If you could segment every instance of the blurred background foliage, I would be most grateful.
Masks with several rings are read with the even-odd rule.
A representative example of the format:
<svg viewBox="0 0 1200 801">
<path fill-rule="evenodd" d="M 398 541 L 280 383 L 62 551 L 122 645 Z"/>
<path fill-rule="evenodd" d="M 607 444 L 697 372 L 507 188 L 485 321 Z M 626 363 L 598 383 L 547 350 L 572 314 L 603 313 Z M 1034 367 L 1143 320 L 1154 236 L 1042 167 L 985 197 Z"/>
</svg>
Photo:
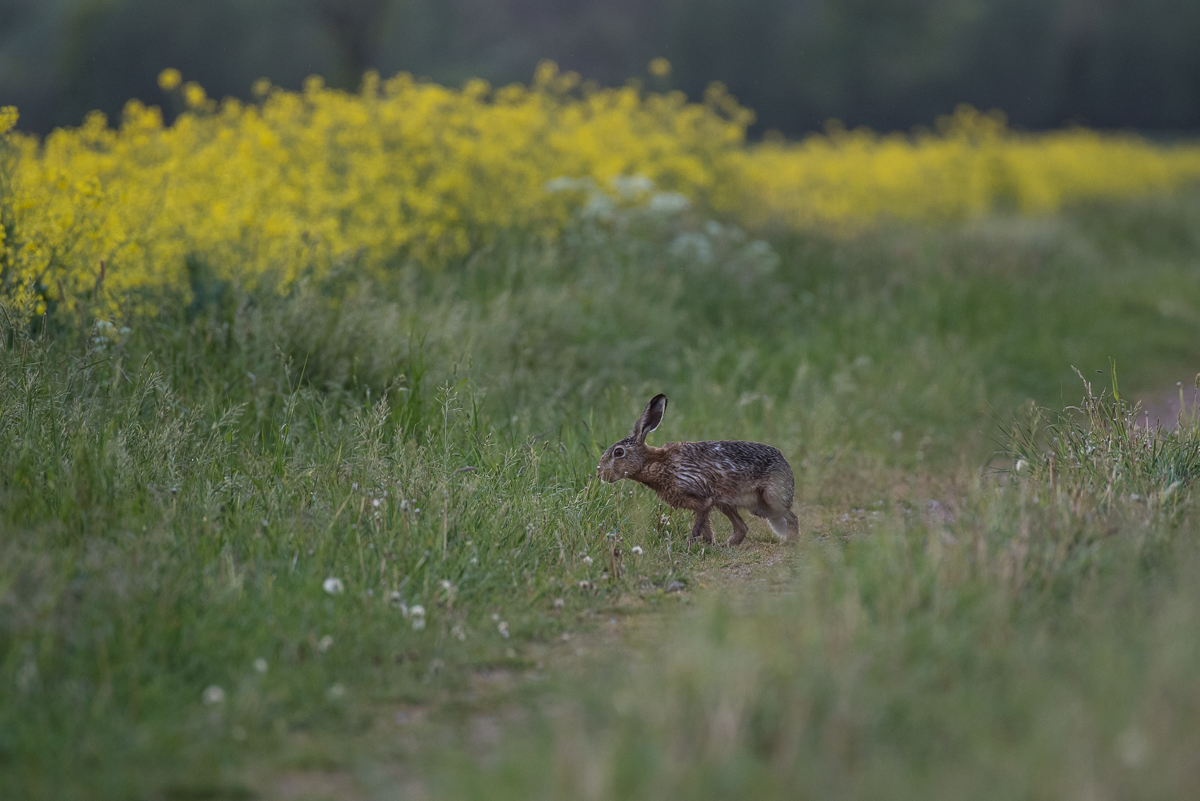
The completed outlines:
<svg viewBox="0 0 1200 801">
<path fill-rule="evenodd" d="M 21 108 L 21 128 L 42 134 L 60 125 L 77 125 L 92 108 L 114 116 L 131 96 L 156 105 L 164 100 L 154 81 L 164 67 L 177 67 L 216 96 L 249 96 L 253 80 L 265 76 L 281 87 L 298 88 L 306 76 L 320 73 L 334 86 L 354 88 L 367 68 L 389 75 L 402 70 L 455 86 L 475 75 L 497 84 L 527 80 L 544 57 L 605 85 L 618 85 L 637 77 L 652 89 L 678 88 L 697 99 L 710 81 L 721 81 L 759 117 L 754 135 L 774 128 L 792 136 L 819 128 L 831 119 L 890 131 L 928 123 L 961 103 L 1004 110 L 1014 126 L 1040 130 L 1075 123 L 1097 128 L 1129 128 L 1168 135 L 1200 129 L 1200 3 L 1187 0 L 597 0 L 205 0 L 0 0 L 0 102 Z M 650 76 L 645 65 L 660 55 L 674 66 L 668 76 Z"/>
</svg>

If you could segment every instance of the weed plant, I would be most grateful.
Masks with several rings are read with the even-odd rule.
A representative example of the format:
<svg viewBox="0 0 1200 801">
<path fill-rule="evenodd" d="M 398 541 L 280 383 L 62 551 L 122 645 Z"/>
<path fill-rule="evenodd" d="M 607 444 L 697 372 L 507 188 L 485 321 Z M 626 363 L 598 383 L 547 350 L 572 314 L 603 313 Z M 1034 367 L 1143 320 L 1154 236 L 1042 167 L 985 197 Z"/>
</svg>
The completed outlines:
<svg viewBox="0 0 1200 801">
<path fill-rule="evenodd" d="M 1188 493 L 1200 473 L 1200 427 L 1195 419 L 1195 398 L 1190 412 L 1179 381 L 1180 420 L 1168 429 L 1158 420 L 1151 422 L 1148 411 L 1143 414 L 1140 405 L 1121 398 L 1113 368 L 1111 393 L 1094 394 L 1092 384 L 1080 375 L 1087 393 L 1080 405 L 1048 418 L 1045 410 L 1032 409 L 1026 420 L 1010 427 L 1008 434 L 1012 444 L 1015 473 L 1027 473 L 1074 500 L 1077 505 L 1087 499 L 1103 506 L 1112 505 L 1117 498 L 1128 496 L 1130 500 L 1171 505 Z M 1194 384 L 1200 393 L 1200 374 Z"/>
</svg>

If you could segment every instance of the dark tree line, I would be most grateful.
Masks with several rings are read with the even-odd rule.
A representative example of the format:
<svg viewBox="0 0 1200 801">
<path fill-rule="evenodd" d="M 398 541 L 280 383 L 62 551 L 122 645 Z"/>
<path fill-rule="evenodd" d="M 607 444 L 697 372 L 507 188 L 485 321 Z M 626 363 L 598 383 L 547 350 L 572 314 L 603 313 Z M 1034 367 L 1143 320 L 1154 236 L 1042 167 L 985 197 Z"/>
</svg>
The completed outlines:
<svg viewBox="0 0 1200 801">
<path fill-rule="evenodd" d="M 388 74 L 403 70 L 453 84 L 477 74 L 497 84 L 529 80 L 537 60 L 547 57 L 609 86 L 637 77 L 653 88 L 679 88 L 698 98 L 709 81 L 720 80 L 758 114 L 759 128 L 776 128 L 793 135 L 819 128 L 830 118 L 881 129 L 905 129 L 928 122 L 962 102 L 1005 110 L 1015 125 L 1038 130 L 1074 122 L 1097 127 L 1176 133 L 1200 130 L 1200 3 L 1195 0 L 574 0 L 7 0 L 0 0 L 0 102 L 22 108 L 22 127 L 43 133 L 55 125 L 76 124 L 94 107 L 115 114 L 130 96 L 161 104 L 155 78 L 163 67 L 176 66 L 215 95 L 248 96 L 252 81 L 261 76 L 294 88 L 309 74 L 321 74 L 336 86 L 355 87 L 366 68 Z M 658 55 L 670 59 L 674 69 L 666 80 L 646 75 L 646 63 Z"/>
</svg>

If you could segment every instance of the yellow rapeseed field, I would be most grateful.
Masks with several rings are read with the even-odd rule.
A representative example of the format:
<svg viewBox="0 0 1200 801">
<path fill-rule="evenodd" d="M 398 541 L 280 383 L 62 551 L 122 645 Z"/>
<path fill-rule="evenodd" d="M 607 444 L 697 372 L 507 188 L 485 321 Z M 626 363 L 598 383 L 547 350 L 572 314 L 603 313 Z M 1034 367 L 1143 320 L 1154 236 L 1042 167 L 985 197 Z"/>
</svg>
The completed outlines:
<svg viewBox="0 0 1200 801">
<path fill-rule="evenodd" d="M 313 77 L 299 93 L 256 84 L 257 104 L 215 100 L 171 69 L 160 75 L 160 85 L 185 111 L 168 127 L 159 109 L 130 101 L 117 128 L 96 112 L 80 128 L 56 130 L 43 141 L 13 131 L 16 109 L 0 109 L 0 300 L 20 314 L 75 308 L 83 300 L 132 314 L 189 295 L 188 264 L 202 264 L 216 276 L 250 288 L 268 284 L 284 290 L 302 274 L 321 275 L 339 267 L 376 275 L 400 258 L 437 266 L 512 228 L 550 236 L 602 191 L 618 203 L 651 203 L 656 192 L 684 194 L 700 209 L 753 226 L 813 227 L 851 230 L 885 217 L 933 223 L 1005 208 L 1028 213 L 1049 212 L 1078 199 L 1126 196 L 1168 190 L 1200 178 L 1200 145 L 1157 146 L 1137 137 L 1073 130 L 1028 136 L 1007 130 L 1001 117 L 962 109 L 932 132 L 888 136 L 836 129 L 801 141 L 746 145 L 745 134 L 753 115 L 716 85 L 701 103 L 689 103 L 681 93 L 649 94 L 634 86 L 606 90 L 580 84 L 578 76 L 544 62 L 530 86 L 491 87 L 478 79 L 457 90 L 399 75 L 386 81 L 369 74 L 357 95 L 330 89 Z"/>
</svg>

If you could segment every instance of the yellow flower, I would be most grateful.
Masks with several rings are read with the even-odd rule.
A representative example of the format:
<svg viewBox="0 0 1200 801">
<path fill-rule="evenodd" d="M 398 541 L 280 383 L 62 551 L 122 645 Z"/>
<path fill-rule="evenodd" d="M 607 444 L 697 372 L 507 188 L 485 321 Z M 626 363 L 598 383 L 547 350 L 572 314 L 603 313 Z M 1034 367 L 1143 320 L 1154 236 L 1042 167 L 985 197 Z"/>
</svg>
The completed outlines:
<svg viewBox="0 0 1200 801">
<path fill-rule="evenodd" d="M 0 135 L 5 134 L 14 128 L 18 120 L 19 116 L 18 109 L 14 106 L 4 106 L 0 108 Z"/>
<path fill-rule="evenodd" d="M 207 96 L 202 86 L 194 81 L 190 81 L 183 87 L 184 99 L 188 107 L 192 109 L 198 109 L 204 106 L 207 100 Z"/>
<path fill-rule="evenodd" d="M 162 70 L 158 77 L 158 86 L 165 92 L 170 92 L 178 88 L 183 80 L 179 70 L 172 68 Z"/>
<path fill-rule="evenodd" d="M 160 297 L 187 297 L 189 260 L 206 264 L 222 279 L 250 288 L 268 283 L 285 292 L 302 274 L 318 277 L 347 268 L 375 278 L 399 257 L 416 259 L 434 269 L 512 228 L 553 237 L 578 213 L 609 214 L 618 209 L 675 197 L 751 226 L 770 225 L 852 232 L 886 217 L 926 224 L 983 214 L 1000 207 L 1030 214 L 1047 213 L 1080 199 L 1125 197 L 1169 190 L 1200 179 L 1200 145 L 1158 146 L 1132 135 L 1107 135 L 1080 129 L 1033 135 L 1010 132 L 1001 116 L 963 107 L 928 131 L 907 136 L 831 127 L 827 134 L 791 143 L 778 138 L 747 146 L 744 135 L 754 116 L 718 84 L 710 88 L 703 103 L 689 103 L 682 93 L 646 94 L 633 86 L 571 93 L 579 78 L 543 61 L 531 86 L 492 87 L 475 80 L 458 90 L 400 75 L 384 81 L 368 75 L 359 94 L 330 89 L 315 77 L 298 93 L 255 83 L 258 104 L 212 103 L 201 86 L 165 69 L 159 82 L 167 92 L 181 87 L 188 110 L 167 128 L 158 109 L 130 101 L 116 129 L 95 112 L 79 128 L 55 130 L 42 142 L 13 130 L 17 110 L 0 108 L 0 166 L 8 175 L 0 249 L 0 300 L 27 313 L 40 313 L 51 298 L 67 311 L 84 302 L 149 312 Z M 107 265 L 103 283 L 96 278 L 99 263 Z"/>
<path fill-rule="evenodd" d="M 650 73 L 655 76 L 660 78 L 668 76 L 671 71 L 671 64 L 665 57 L 656 57 L 649 62 L 648 68 Z"/>
</svg>

